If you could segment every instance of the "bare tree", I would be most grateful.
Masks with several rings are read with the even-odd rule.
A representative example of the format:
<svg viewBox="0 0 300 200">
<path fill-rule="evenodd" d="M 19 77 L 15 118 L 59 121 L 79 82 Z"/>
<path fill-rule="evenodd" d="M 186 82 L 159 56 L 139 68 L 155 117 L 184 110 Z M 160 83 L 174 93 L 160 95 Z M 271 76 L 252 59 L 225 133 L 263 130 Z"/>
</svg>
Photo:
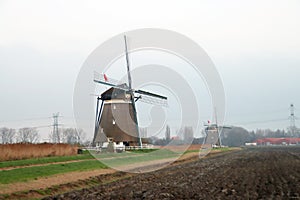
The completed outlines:
<svg viewBox="0 0 300 200">
<path fill-rule="evenodd" d="M 28 127 L 19 129 L 18 133 L 18 137 L 17 138 L 18 142 L 31 143 L 35 143 L 37 142 L 39 138 L 38 131 L 37 132 L 36 128 L 26 128 Z"/>
<path fill-rule="evenodd" d="M 62 138 L 63 136 L 63 129 L 57 129 L 57 132 L 52 131 L 49 135 L 50 141 L 53 143 L 57 143 L 64 142 Z"/>
<path fill-rule="evenodd" d="M 223 129 L 221 135 L 222 140 L 222 144 L 228 146 L 242 146 L 247 142 L 253 142 L 254 138 L 254 134 L 250 133 L 245 129 L 241 127 L 233 127 L 230 129 Z M 269 132 L 269 130 L 259 130 L 259 133 L 263 135 L 267 135 L 265 134 Z"/>
<path fill-rule="evenodd" d="M 168 124 L 166 127 L 165 138 L 167 142 L 169 142 L 171 138 L 170 133 L 170 128 Z"/>
<path fill-rule="evenodd" d="M 76 144 L 83 143 L 83 142 L 85 135 L 82 129 L 68 128 L 62 130 L 63 142 L 65 143 L 72 144 Z"/>
<path fill-rule="evenodd" d="M 77 130 L 78 142 L 78 143 L 82 144 L 80 143 L 84 143 L 86 135 L 84 131 L 81 129 L 75 129 Z"/>
<path fill-rule="evenodd" d="M 78 142 L 77 141 L 76 130 L 72 128 L 65 128 L 67 129 L 63 129 L 62 133 L 63 139 L 63 143 L 73 144 Z"/>
<path fill-rule="evenodd" d="M 13 129 L 4 127 L 0 129 L 1 140 L 2 144 L 13 143 L 13 139 L 15 135 L 15 129 Z"/>
</svg>

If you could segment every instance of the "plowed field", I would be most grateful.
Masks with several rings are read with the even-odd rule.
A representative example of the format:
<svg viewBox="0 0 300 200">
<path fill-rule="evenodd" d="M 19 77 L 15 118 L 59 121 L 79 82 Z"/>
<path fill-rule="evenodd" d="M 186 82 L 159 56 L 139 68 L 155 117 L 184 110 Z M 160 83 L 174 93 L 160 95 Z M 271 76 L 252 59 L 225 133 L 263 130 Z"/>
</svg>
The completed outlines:
<svg viewBox="0 0 300 200">
<path fill-rule="evenodd" d="M 214 156 L 194 161 L 171 166 L 154 172 L 130 176 L 124 179 L 103 184 L 99 183 L 99 185 L 92 188 L 69 192 L 64 194 L 45 198 L 48 199 L 300 199 L 300 146 L 296 147 L 264 147 L 250 148 L 239 151 L 235 151 Z"/>
</svg>

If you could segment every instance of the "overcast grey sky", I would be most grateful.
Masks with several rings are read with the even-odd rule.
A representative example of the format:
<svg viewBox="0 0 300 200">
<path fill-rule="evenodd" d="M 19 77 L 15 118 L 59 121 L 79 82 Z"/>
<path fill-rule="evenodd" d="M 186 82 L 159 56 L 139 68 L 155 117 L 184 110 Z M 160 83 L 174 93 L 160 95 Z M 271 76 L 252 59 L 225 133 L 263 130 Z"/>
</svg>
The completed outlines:
<svg viewBox="0 0 300 200">
<path fill-rule="evenodd" d="M 300 73 L 300 2 L 296 0 L 255 0 L 251 1 L 231 0 L 224 1 L 220 0 L 210 1 L 193 0 L 187 1 L 178 0 L 126 1 L 52 1 L 33 1 L 0 0 L 0 92 L 1 97 L 0 112 L 0 126 L 35 126 L 51 124 L 51 118 L 37 121 L 24 121 L 24 119 L 49 117 L 55 112 L 61 112 L 66 126 L 73 126 L 72 96 L 75 80 L 82 64 L 89 54 L 100 44 L 114 35 L 137 28 L 160 28 L 172 30 L 186 35 L 203 47 L 215 64 L 223 80 L 226 96 L 227 108 L 226 123 L 242 125 L 248 129 L 263 128 L 284 128 L 288 127 L 289 104 L 294 102 L 296 109 L 296 116 L 300 111 L 300 85 L 298 80 Z M 281 119 L 275 122 L 250 123 Z"/>
</svg>

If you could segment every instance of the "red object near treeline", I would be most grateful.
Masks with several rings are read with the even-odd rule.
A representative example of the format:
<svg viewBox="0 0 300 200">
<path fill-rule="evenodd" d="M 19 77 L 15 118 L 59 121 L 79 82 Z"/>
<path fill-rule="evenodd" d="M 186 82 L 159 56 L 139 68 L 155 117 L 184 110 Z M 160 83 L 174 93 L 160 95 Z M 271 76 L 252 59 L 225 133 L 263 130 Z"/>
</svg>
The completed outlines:
<svg viewBox="0 0 300 200">
<path fill-rule="evenodd" d="M 254 142 L 257 143 L 259 145 L 291 145 L 291 144 L 293 145 L 300 144 L 300 138 L 260 138 L 262 139 L 258 139 Z"/>
</svg>

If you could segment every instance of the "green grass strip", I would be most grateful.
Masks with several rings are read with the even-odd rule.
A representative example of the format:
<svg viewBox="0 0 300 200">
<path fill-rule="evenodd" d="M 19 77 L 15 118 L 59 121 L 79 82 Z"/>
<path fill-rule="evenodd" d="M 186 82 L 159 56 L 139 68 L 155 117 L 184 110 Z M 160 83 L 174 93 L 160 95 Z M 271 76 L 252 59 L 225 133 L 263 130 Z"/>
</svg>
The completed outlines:
<svg viewBox="0 0 300 200">
<path fill-rule="evenodd" d="M 123 152 L 121 153 L 94 153 L 92 154 L 94 158 L 100 159 L 105 158 L 112 158 L 125 157 L 131 154 L 128 152 Z"/>
<path fill-rule="evenodd" d="M 221 152 L 225 151 L 223 152 L 228 151 L 233 149 L 229 147 L 223 147 L 221 148 L 213 148 L 212 151 L 223 151 Z"/>
<path fill-rule="evenodd" d="M 97 159 L 108 158 L 118 158 L 132 156 L 144 154 L 146 155 L 150 155 L 151 152 L 152 156 L 154 152 L 157 151 L 161 154 L 172 153 L 170 154 L 174 153 L 168 150 L 160 149 L 162 150 L 156 149 L 142 149 L 140 150 L 133 150 L 125 151 L 121 153 L 110 153 L 100 152 L 102 153 L 91 152 L 93 156 Z"/>
<path fill-rule="evenodd" d="M 164 149 L 162 149 L 158 151 L 153 151 L 150 153 L 130 153 L 129 156 L 125 157 L 120 157 L 112 159 L 104 160 L 102 160 L 103 163 L 109 166 L 116 167 L 118 166 L 131 164 L 145 162 L 150 161 L 163 159 L 168 158 L 172 158 L 180 156 L 180 154 Z"/>
<path fill-rule="evenodd" d="M 208 150 L 215 151 L 219 151 L 224 152 L 228 151 L 233 150 L 232 148 L 228 147 L 224 147 L 220 148 L 212 148 Z M 183 153 L 186 154 L 188 153 L 199 152 L 199 153 L 204 150 L 198 149 L 196 150 L 187 150 Z"/>
<path fill-rule="evenodd" d="M 151 153 L 151 152 L 159 150 L 160 149 L 136 149 L 132 150 L 129 150 L 129 152 L 136 153 Z"/>
<path fill-rule="evenodd" d="M 88 154 L 81 154 L 83 155 L 65 156 L 46 157 L 30 159 L 21 160 L 7 161 L 0 162 L 0 169 L 3 168 L 8 167 L 25 166 L 37 164 L 43 164 L 59 162 L 65 162 L 67 161 L 82 160 L 95 158 L 92 155 Z"/>
<path fill-rule="evenodd" d="M 40 166 L 24 168 L 19 168 L 11 170 L 7 170 L 0 171 L 0 184 L 5 184 L 17 182 L 24 182 L 30 180 L 36 179 L 40 177 L 45 177 L 57 174 L 61 174 L 69 172 L 78 171 L 83 171 L 97 169 L 103 169 L 108 167 L 96 160 L 87 160 L 85 161 L 78 162 L 63 164 L 52 164 L 44 166 Z"/>
</svg>

